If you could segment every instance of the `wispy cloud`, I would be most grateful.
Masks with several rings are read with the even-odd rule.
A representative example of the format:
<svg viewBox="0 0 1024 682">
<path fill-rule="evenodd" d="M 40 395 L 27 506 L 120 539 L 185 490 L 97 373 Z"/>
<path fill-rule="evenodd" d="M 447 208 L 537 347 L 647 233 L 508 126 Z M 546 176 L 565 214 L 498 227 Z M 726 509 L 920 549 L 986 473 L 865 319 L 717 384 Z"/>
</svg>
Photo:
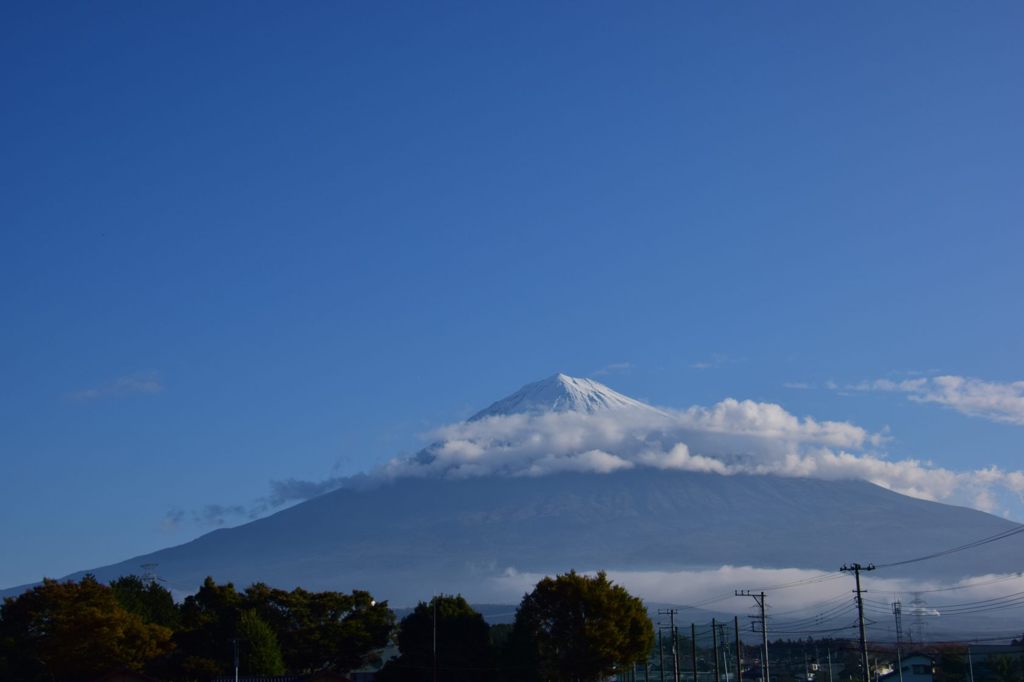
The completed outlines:
<svg viewBox="0 0 1024 682">
<path fill-rule="evenodd" d="M 351 482 L 351 477 L 332 477 L 319 481 L 309 481 L 292 478 L 270 482 L 271 491 L 269 495 L 260 502 L 268 508 L 276 508 L 294 502 L 309 499 L 342 487 Z"/>
<path fill-rule="evenodd" d="M 595 376 L 604 376 L 615 373 L 622 373 L 631 370 L 633 367 L 632 363 L 628 362 L 620 362 L 616 363 L 611 363 L 592 372 L 591 374 Z"/>
<path fill-rule="evenodd" d="M 985 381 L 980 379 L 951 375 L 944 375 L 927 378 L 917 378 L 898 381 L 880 379 L 849 386 L 850 390 L 896 392 L 906 394 L 909 399 L 916 402 L 941 404 L 969 416 L 985 418 L 992 421 L 1024 426 L 1024 381 L 1005 383 Z"/>
<path fill-rule="evenodd" d="M 209 504 L 199 509 L 192 512 L 193 519 L 199 526 L 214 527 L 220 527 L 238 519 L 250 516 L 250 510 L 241 505 L 231 505 Z"/>
<path fill-rule="evenodd" d="M 714 353 L 707 359 L 689 364 L 691 369 L 716 369 L 725 366 L 740 363 L 741 359 L 732 357 L 726 354 L 718 353 Z"/>
<path fill-rule="evenodd" d="M 172 508 L 167 513 L 161 523 L 161 530 L 168 532 L 174 532 L 179 528 L 185 519 L 186 514 L 184 510 L 179 508 Z"/>
<path fill-rule="evenodd" d="M 70 399 L 80 401 L 91 401 L 106 398 L 125 396 L 135 394 L 144 394 L 152 395 L 162 392 L 164 388 L 158 372 L 153 371 L 135 373 L 119 377 L 110 382 L 94 387 L 77 390 L 67 394 Z"/>
<path fill-rule="evenodd" d="M 811 384 L 803 382 L 787 382 L 783 384 L 784 388 L 795 390 L 810 390 L 815 387 Z"/>
</svg>

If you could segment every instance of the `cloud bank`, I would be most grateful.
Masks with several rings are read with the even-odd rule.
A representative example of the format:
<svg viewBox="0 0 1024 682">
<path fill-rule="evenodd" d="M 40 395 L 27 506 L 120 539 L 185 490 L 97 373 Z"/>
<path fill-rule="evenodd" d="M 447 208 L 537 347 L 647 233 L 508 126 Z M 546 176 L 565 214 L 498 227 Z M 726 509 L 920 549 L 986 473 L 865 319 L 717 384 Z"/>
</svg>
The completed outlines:
<svg viewBox="0 0 1024 682">
<path fill-rule="evenodd" d="M 728 398 L 711 406 L 694 406 L 684 410 L 641 408 L 606 409 L 588 413 L 575 411 L 502 415 L 447 425 L 423 435 L 429 445 L 412 457 L 394 458 L 369 473 L 351 477 L 331 477 L 317 482 L 292 479 L 272 482 L 269 494 L 248 507 L 212 505 L 192 513 L 194 522 L 209 526 L 223 525 L 229 516 L 255 518 L 269 511 L 344 487 L 366 487 L 394 477 L 542 476 L 562 472 L 587 472 L 601 474 L 640 467 L 730 475 L 745 474 L 811 478 L 865 480 L 905 495 L 975 508 L 1009 517 L 1018 516 L 1024 499 L 1024 471 L 1007 471 L 994 466 L 970 471 L 954 471 L 917 459 L 889 460 L 884 453 L 887 433 L 873 433 L 846 421 L 824 421 L 793 415 L 778 404 Z M 863 390 L 914 390 L 913 398 L 924 400 L 927 396 L 972 394 L 978 391 L 938 377 L 894 384 L 898 389 L 882 383 Z"/>
<path fill-rule="evenodd" d="M 920 378 L 897 381 L 882 379 L 858 384 L 849 388 L 861 391 L 879 391 L 905 393 L 911 401 L 925 403 L 936 403 L 950 408 L 969 416 L 985 418 L 992 421 L 1024 426 L 1024 381 L 1006 383 L 990 382 L 978 379 L 952 375 L 945 375 L 928 378 Z"/>
<path fill-rule="evenodd" d="M 856 607 L 851 591 L 852 577 L 845 574 L 791 568 L 775 569 L 727 565 L 715 569 L 668 571 L 608 571 L 608 577 L 649 602 L 659 602 L 732 613 L 747 611 L 752 604 L 748 598 L 735 596 L 734 590 L 739 586 L 755 591 L 766 590 L 770 595 L 769 612 L 773 625 L 785 632 L 787 625 L 798 622 L 803 629 L 819 628 L 823 630 L 849 623 L 852 629 L 856 627 Z M 903 596 L 904 607 L 910 611 L 910 595 L 917 595 L 928 607 L 929 615 L 942 616 L 947 605 L 959 602 L 1001 598 L 1024 589 L 1024 574 L 974 576 L 949 584 L 872 574 L 867 580 L 870 592 L 876 595 L 873 602 L 888 615 L 889 601 Z M 544 577 L 542 573 L 520 572 L 511 567 L 491 579 L 486 597 L 497 600 L 518 599 Z M 808 621 L 806 616 L 824 612 L 823 620 Z M 683 619 L 694 617 L 692 612 L 683 611 Z"/>
<path fill-rule="evenodd" d="M 495 475 L 512 476 L 538 476 L 567 471 L 606 473 L 638 467 L 732 475 L 751 474 L 829 479 L 863 479 L 908 496 L 975 507 L 993 513 L 1005 512 L 1006 499 L 1024 500 L 1024 473 L 991 467 L 960 473 L 916 459 L 889 460 L 879 451 L 888 439 L 884 433 L 872 433 L 850 422 L 824 421 L 795 416 L 776 404 L 729 398 L 709 407 L 696 406 L 683 410 L 614 409 L 590 413 L 571 412 L 498 416 L 445 426 L 426 435 L 431 444 L 412 458 L 395 458 L 372 473 L 370 477 L 437 476 L 460 478 Z"/>
</svg>

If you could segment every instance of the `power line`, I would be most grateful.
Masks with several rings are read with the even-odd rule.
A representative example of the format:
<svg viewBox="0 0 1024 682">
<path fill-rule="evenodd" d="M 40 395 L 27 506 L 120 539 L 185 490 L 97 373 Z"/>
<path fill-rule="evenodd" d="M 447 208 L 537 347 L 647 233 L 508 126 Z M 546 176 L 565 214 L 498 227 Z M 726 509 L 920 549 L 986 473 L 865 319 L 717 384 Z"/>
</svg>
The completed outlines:
<svg viewBox="0 0 1024 682">
<path fill-rule="evenodd" d="M 1011 537 L 1024 532 L 1024 524 L 1015 528 L 1009 529 L 988 537 L 934 553 L 910 559 L 882 564 L 877 564 L 875 568 L 888 568 L 910 564 L 945 556 L 962 551 L 979 547 L 984 545 Z"/>
</svg>

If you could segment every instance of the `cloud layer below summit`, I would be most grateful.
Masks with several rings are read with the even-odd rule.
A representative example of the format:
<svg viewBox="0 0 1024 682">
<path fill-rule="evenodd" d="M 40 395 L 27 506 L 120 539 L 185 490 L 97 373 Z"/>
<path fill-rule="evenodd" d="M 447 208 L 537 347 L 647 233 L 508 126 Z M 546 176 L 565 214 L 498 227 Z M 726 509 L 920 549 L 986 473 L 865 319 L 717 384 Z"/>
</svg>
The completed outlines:
<svg viewBox="0 0 1024 682">
<path fill-rule="evenodd" d="M 695 406 L 682 411 L 614 409 L 590 413 L 574 412 L 498 415 L 475 421 L 451 424 L 425 435 L 432 444 L 412 458 L 393 459 L 372 474 L 376 476 L 440 476 L 461 478 L 490 475 L 538 476 L 567 471 L 606 473 L 638 467 L 704 472 L 724 475 L 753 474 L 835 479 L 863 479 L 909 496 L 975 507 L 989 512 L 1008 513 L 1008 504 L 1024 495 L 1024 471 L 1004 471 L 995 467 L 957 472 L 916 459 L 888 460 L 882 451 L 887 435 L 871 432 L 848 422 L 822 421 L 794 416 L 777 404 L 726 399 L 710 407 Z"/>
</svg>

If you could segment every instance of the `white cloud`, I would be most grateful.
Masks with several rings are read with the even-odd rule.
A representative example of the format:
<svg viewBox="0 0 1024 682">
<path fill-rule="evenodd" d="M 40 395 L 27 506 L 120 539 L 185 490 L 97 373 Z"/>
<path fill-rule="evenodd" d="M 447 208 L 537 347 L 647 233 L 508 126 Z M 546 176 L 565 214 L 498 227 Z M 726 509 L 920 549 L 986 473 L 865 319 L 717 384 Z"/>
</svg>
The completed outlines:
<svg viewBox="0 0 1024 682">
<path fill-rule="evenodd" d="M 162 392 L 164 387 L 157 372 L 152 371 L 148 372 L 139 372 L 123 376 L 100 386 L 77 390 L 67 395 L 70 399 L 81 401 L 90 401 L 110 397 L 114 397 L 135 394 L 154 394 Z"/>
<path fill-rule="evenodd" d="M 611 363 L 591 373 L 594 376 L 602 376 L 614 373 L 626 372 L 632 369 L 633 367 L 632 363 L 628 362 L 618 362 L 616 363 Z"/>
<path fill-rule="evenodd" d="M 749 598 L 735 597 L 734 590 L 741 588 L 770 593 L 769 616 L 776 619 L 776 623 L 800 619 L 799 611 L 814 612 L 823 608 L 823 602 L 845 622 L 855 623 L 856 611 L 851 591 L 852 577 L 845 574 L 793 568 L 772 569 L 726 565 L 715 569 L 668 571 L 607 571 L 608 578 L 649 602 L 660 602 L 735 613 L 746 613 L 753 604 Z M 873 573 L 866 581 L 870 592 L 881 595 L 920 594 L 935 615 L 941 615 L 945 604 L 998 597 L 1024 588 L 1024 577 L 1020 574 L 973 576 L 949 585 L 906 578 L 890 578 Z M 544 573 L 520 572 L 511 567 L 491 578 L 484 597 L 491 599 L 517 599 L 545 577 Z M 581 570 L 580 573 L 594 574 L 597 570 Z M 842 610 L 842 603 L 848 603 L 848 609 Z"/>
<path fill-rule="evenodd" d="M 995 511 L 1009 500 L 1024 501 L 1024 471 L 1007 471 L 994 467 L 959 473 L 918 459 L 890 460 L 876 450 L 887 441 L 886 433 L 872 433 L 850 422 L 822 421 L 793 415 L 777 404 L 729 398 L 709 407 L 696 406 L 683 410 L 616 409 L 590 413 L 570 412 L 497 416 L 445 426 L 425 435 L 431 444 L 411 458 L 395 458 L 370 476 L 434 476 L 465 478 L 488 475 L 539 476 L 565 471 L 604 473 L 639 467 L 714 473 L 721 475 L 752 474 L 827 479 L 863 479 L 908 496 Z M 303 489 L 322 490 L 319 486 L 290 482 L 301 498 Z"/>
<path fill-rule="evenodd" d="M 949 407 L 966 415 L 980 417 L 994 421 L 1024 426 L 1024 381 L 1002 383 L 951 375 L 897 381 L 882 379 L 857 384 L 848 388 L 861 391 L 881 391 L 905 393 L 910 400 L 917 402 L 935 403 Z"/>
<path fill-rule="evenodd" d="M 691 369 L 715 369 L 742 362 L 742 359 L 732 357 L 726 354 L 720 353 L 714 353 L 706 360 L 695 362 L 689 365 Z"/>
</svg>

